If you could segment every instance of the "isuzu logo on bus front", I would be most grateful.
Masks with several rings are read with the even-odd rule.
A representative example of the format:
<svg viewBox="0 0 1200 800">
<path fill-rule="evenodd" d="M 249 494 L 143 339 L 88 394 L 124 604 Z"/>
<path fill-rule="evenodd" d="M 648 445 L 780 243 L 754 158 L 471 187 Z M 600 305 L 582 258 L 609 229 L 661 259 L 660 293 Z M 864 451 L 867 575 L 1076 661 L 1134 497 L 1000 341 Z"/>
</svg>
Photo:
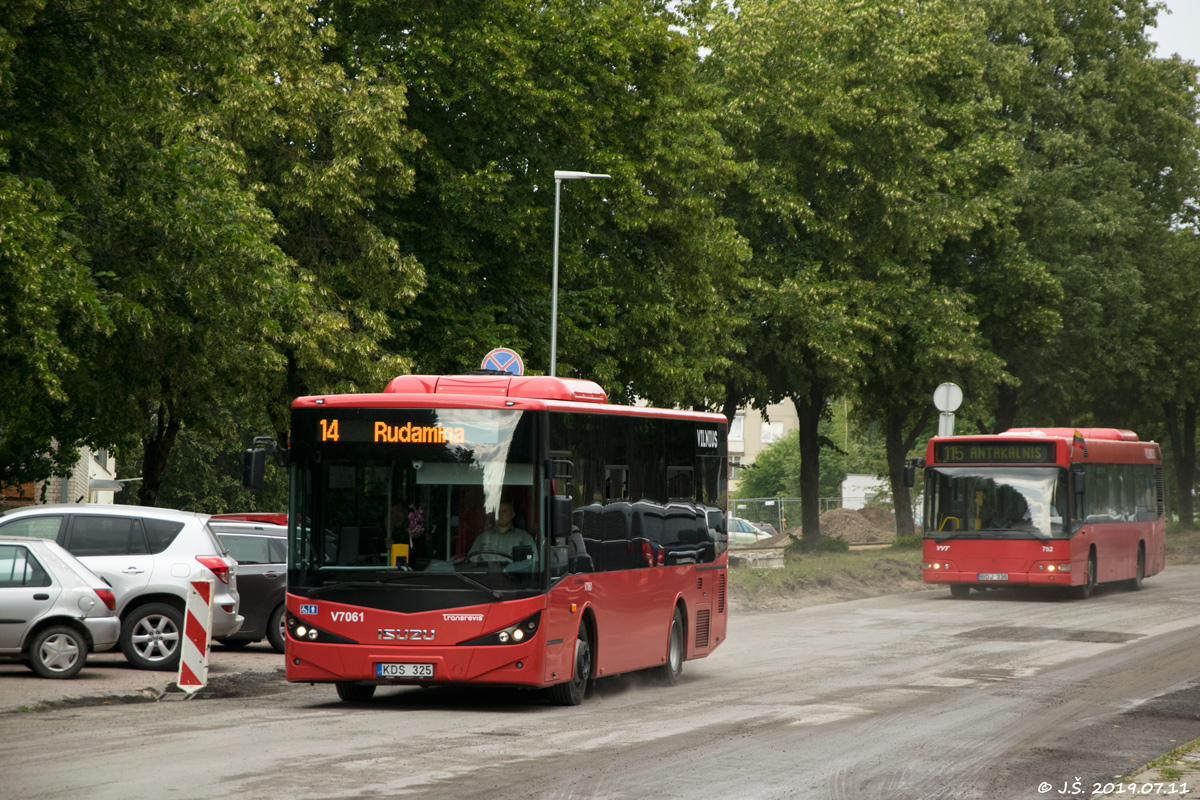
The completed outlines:
<svg viewBox="0 0 1200 800">
<path fill-rule="evenodd" d="M 433 629 L 426 630 L 418 629 L 378 629 L 378 637 L 380 640 L 411 641 L 421 640 L 428 641 L 434 640 L 435 630 Z"/>
</svg>

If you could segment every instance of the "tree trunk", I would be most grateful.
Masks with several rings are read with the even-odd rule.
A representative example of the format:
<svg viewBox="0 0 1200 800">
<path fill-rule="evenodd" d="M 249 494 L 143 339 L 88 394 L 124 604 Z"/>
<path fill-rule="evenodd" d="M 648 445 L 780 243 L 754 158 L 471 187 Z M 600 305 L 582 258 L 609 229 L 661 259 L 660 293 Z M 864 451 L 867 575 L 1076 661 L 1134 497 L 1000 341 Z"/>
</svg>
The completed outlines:
<svg viewBox="0 0 1200 800">
<path fill-rule="evenodd" d="M 1182 415 L 1178 404 L 1173 401 L 1163 403 L 1164 414 L 1173 457 L 1177 491 L 1177 511 L 1181 523 L 1189 527 L 1194 525 L 1194 504 L 1193 489 L 1196 473 L 1196 435 L 1197 407 L 1194 401 L 1188 401 L 1183 404 Z"/>
<path fill-rule="evenodd" d="M 1003 384 L 998 387 L 997 405 L 995 411 L 995 423 L 993 433 L 1000 433 L 1014 427 L 1016 418 L 1019 409 L 1018 396 L 1018 387 Z"/>
<path fill-rule="evenodd" d="M 798 414 L 798 431 L 801 462 L 800 469 L 801 518 L 803 540 L 805 549 L 816 549 L 820 536 L 820 460 L 819 423 L 824 410 L 824 393 L 814 384 L 806 395 L 800 396 L 793 395 L 792 399 Z"/>
<path fill-rule="evenodd" d="M 904 446 L 902 424 L 903 426 L 902 412 L 890 411 L 885 417 L 885 442 L 889 484 L 892 492 L 895 532 L 897 536 L 911 535 L 913 531 L 913 521 L 911 511 L 911 501 L 909 488 L 904 481 L 904 467 L 907 456 L 907 450 Z"/>
<path fill-rule="evenodd" d="M 885 441 L 889 483 L 892 491 L 896 536 L 912 535 L 915 531 L 912 509 L 912 493 L 904 481 L 904 466 L 909 453 L 936 410 L 932 404 L 927 404 L 918 420 L 906 438 L 903 432 L 904 413 L 897 411 L 888 413 L 885 418 Z"/>
<path fill-rule="evenodd" d="M 172 411 L 170 402 L 164 399 L 158 406 L 156 417 L 157 422 L 154 432 L 142 437 L 143 454 L 142 469 L 142 480 L 139 487 L 138 504 L 144 506 L 154 506 L 161 486 L 162 477 L 165 471 L 170 453 L 181 429 L 181 423 L 178 418 Z"/>
</svg>

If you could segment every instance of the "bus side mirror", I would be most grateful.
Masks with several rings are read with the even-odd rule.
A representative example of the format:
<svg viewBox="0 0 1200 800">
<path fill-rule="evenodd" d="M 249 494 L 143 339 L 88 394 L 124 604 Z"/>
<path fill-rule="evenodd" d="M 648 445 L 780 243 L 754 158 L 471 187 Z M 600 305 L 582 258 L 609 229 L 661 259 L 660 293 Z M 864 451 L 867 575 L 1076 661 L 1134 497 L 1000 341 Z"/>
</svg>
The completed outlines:
<svg viewBox="0 0 1200 800">
<path fill-rule="evenodd" d="M 1073 488 L 1075 495 L 1081 495 L 1085 493 L 1086 485 L 1085 474 L 1082 469 L 1072 470 Z"/>
<path fill-rule="evenodd" d="M 916 467 L 925 468 L 925 458 L 908 459 L 904 467 L 903 476 L 905 486 L 912 488 L 915 484 L 915 479 Z"/>
<path fill-rule="evenodd" d="M 249 491 L 260 491 L 264 483 L 264 479 L 266 458 L 268 453 L 274 456 L 277 464 L 285 467 L 290 461 L 290 451 L 279 448 L 275 440 L 269 437 L 255 437 L 252 448 L 245 450 L 243 456 L 243 487 Z"/>
<path fill-rule="evenodd" d="M 244 451 L 243 458 L 243 489 L 254 492 L 261 490 L 264 482 L 266 451 L 260 448 L 252 448 Z"/>
</svg>

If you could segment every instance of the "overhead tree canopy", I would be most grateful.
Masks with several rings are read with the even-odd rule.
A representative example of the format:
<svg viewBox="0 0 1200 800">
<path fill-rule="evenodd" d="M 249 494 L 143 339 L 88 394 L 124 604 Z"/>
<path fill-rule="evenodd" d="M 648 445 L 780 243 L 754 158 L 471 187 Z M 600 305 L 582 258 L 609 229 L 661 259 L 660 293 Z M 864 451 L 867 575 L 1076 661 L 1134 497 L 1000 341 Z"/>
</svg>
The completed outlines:
<svg viewBox="0 0 1200 800">
<path fill-rule="evenodd" d="M 713 126 L 714 101 L 694 75 L 700 59 L 690 41 L 668 27 L 673 18 L 666 6 L 625 0 L 601 5 L 482 0 L 438 6 L 410 2 L 321 4 L 321 12 L 340 30 L 339 60 L 390 75 L 407 86 L 409 124 L 426 138 L 415 158 L 416 190 L 380 204 L 381 218 L 426 270 L 427 285 L 397 316 L 396 350 L 412 355 L 417 370 L 439 373 L 477 368 L 485 352 L 502 344 L 520 351 L 531 373 L 548 369 L 555 169 L 611 173 L 611 180 L 567 181 L 562 188 L 558 346 L 559 373 L 597 379 L 614 398 L 642 397 L 660 402 L 697 404 L 711 393 L 704 370 L 724 359 L 736 330 L 725 302 L 747 253 L 731 222 L 717 215 L 717 199 L 732 175 L 731 157 Z"/>
<path fill-rule="evenodd" d="M 1004 217 L 1006 199 L 997 187 L 1015 156 L 994 121 L 995 107 L 983 81 L 986 40 L 958 3 L 876 0 L 851 6 L 796 0 L 784 3 L 745 3 L 718 21 L 707 41 L 712 48 L 708 75 L 727 94 L 728 112 L 720 122 L 747 170 L 726 206 L 754 247 L 754 286 L 738 300 L 754 331 L 746 346 L 757 372 L 743 386 L 759 404 L 790 396 L 799 411 L 804 537 L 818 537 L 819 424 L 830 398 L 870 383 L 875 393 L 912 406 L 933 358 L 983 359 L 962 286 L 936 282 L 931 265 L 948 243 L 967 239 L 984 226 Z"/>
</svg>

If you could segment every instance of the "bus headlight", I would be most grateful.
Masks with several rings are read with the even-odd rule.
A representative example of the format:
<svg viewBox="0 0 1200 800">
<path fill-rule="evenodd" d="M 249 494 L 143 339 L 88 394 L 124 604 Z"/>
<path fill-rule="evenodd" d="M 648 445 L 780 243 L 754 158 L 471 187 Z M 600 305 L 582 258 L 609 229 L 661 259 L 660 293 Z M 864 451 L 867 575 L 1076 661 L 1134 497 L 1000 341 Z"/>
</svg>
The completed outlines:
<svg viewBox="0 0 1200 800">
<path fill-rule="evenodd" d="M 523 620 L 491 634 L 460 643 L 465 646 L 498 645 L 518 644 L 534 635 L 540 626 L 540 611 Z"/>
<path fill-rule="evenodd" d="M 301 620 L 288 611 L 285 618 L 288 632 L 292 638 L 298 641 L 308 641 L 328 643 L 334 642 L 338 643 L 357 644 L 355 640 L 319 629 L 306 620 Z"/>
</svg>

